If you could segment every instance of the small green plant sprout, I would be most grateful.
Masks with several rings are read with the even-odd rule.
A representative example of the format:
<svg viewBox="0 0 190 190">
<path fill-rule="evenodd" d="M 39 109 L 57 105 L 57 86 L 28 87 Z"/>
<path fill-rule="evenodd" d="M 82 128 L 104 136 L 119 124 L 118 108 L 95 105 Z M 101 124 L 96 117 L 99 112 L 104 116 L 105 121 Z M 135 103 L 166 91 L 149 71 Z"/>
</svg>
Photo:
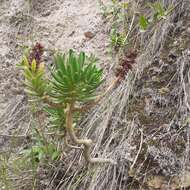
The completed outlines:
<svg viewBox="0 0 190 190">
<path fill-rule="evenodd" d="M 173 8 L 171 7 L 167 8 L 163 8 L 165 7 L 159 2 L 154 2 L 156 3 L 150 3 L 148 4 L 150 8 L 152 8 L 153 13 L 153 17 L 152 19 L 153 21 L 157 21 L 161 19 L 166 19 L 166 17 Z"/>
<path fill-rule="evenodd" d="M 170 7 L 166 8 L 159 2 L 154 2 L 156 3 L 148 3 L 148 8 L 149 6 L 152 10 L 150 18 L 146 17 L 147 16 L 141 15 L 139 18 L 139 22 L 140 32 L 145 32 L 151 24 L 154 24 L 159 21 L 163 19 L 166 19 L 166 17 L 173 9 L 173 7 L 169 6 Z"/>
<path fill-rule="evenodd" d="M 120 48 L 125 46 L 127 42 L 127 38 L 125 34 L 123 33 L 117 32 L 115 28 L 114 28 L 111 30 L 110 37 L 112 49 L 113 47 L 116 51 L 117 50 Z"/>
<path fill-rule="evenodd" d="M 110 3 L 106 4 L 102 3 L 101 1 L 100 5 L 101 4 L 102 15 L 108 20 L 112 23 L 111 26 L 110 35 L 109 33 L 110 39 L 110 45 L 111 51 L 113 50 L 117 51 L 121 49 L 126 46 L 127 38 L 126 31 L 127 33 L 128 23 L 128 9 L 129 3 L 118 0 L 112 0 Z"/>
<path fill-rule="evenodd" d="M 128 9 L 128 5 L 130 5 L 126 2 L 122 2 L 118 0 L 112 0 L 110 4 L 109 5 L 105 5 L 101 0 L 99 2 L 101 11 L 103 16 L 107 18 L 118 17 L 122 18 L 121 17 L 120 13 L 121 14 L 123 15 L 123 10 L 124 10 Z"/>
<path fill-rule="evenodd" d="M 148 19 L 144 16 L 140 16 L 139 19 L 140 32 L 145 32 L 149 26 L 150 23 L 149 23 Z"/>
<path fill-rule="evenodd" d="M 21 69 L 23 70 L 23 74 L 25 78 L 24 85 L 25 83 L 25 90 L 33 101 L 40 101 L 44 105 L 44 109 L 50 117 L 50 121 L 49 123 L 63 133 L 58 136 L 64 139 L 62 140 L 68 148 L 82 149 L 85 160 L 89 163 L 116 163 L 112 160 L 103 158 L 92 158 L 90 155 L 90 149 L 92 145 L 92 139 L 84 139 L 78 138 L 75 131 L 76 119 L 81 112 L 84 112 L 96 104 L 117 84 L 121 81 L 126 73 L 121 71 L 103 94 L 97 94 L 97 89 L 103 81 L 102 79 L 103 71 L 96 66 L 97 59 L 93 56 L 87 56 L 84 52 L 76 53 L 71 49 L 68 54 L 63 54 L 59 53 L 54 56 L 54 66 L 50 70 L 50 75 L 48 78 L 45 72 L 44 64 L 42 62 L 42 47 L 40 44 L 36 44 L 28 55 L 24 57 L 20 65 Z M 29 153 L 36 155 L 37 159 L 41 158 L 44 154 L 48 154 L 49 150 L 48 145 L 44 146 L 44 144 L 33 148 Z M 128 71 L 125 63 L 122 67 L 125 71 Z M 69 144 L 68 142 L 72 143 L 73 145 Z"/>
<path fill-rule="evenodd" d="M 48 160 L 54 161 L 58 160 L 61 156 L 61 152 L 57 149 L 56 145 L 52 142 L 50 143 L 48 142 L 37 128 L 34 129 L 33 137 L 34 135 L 33 142 L 34 140 L 34 145 L 27 149 L 25 149 L 21 152 L 27 160 L 29 160 L 33 167 L 36 167 L 41 160 L 45 161 Z"/>
<path fill-rule="evenodd" d="M 100 8 L 101 12 L 104 17 L 111 17 L 116 14 L 117 14 L 118 10 L 118 7 L 116 6 L 117 0 L 115 1 L 116 0 L 112 0 L 111 4 L 110 5 L 106 5 L 100 0 L 99 0 Z"/>
<path fill-rule="evenodd" d="M 45 91 L 47 86 L 46 86 L 47 84 L 44 78 L 45 67 L 43 62 L 41 62 L 41 58 L 43 53 L 43 46 L 42 48 L 41 44 L 37 43 L 33 48 L 30 53 L 27 51 L 23 57 L 23 58 L 20 64 L 18 65 L 17 66 L 23 70 L 23 74 L 25 78 L 25 79 L 24 83 L 27 88 L 25 88 L 26 93 L 30 95 L 30 96 L 39 97 L 43 97 Z"/>
</svg>

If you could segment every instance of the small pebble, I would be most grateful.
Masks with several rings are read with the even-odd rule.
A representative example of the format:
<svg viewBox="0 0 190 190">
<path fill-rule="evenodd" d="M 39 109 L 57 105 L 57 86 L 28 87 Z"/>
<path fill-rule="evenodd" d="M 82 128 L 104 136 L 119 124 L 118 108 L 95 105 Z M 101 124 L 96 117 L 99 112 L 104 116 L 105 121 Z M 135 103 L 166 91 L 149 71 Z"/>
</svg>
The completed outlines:
<svg viewBox="0 0 190 190">
<path fill-rule="evenodd" d="M 91 39 L 95 36 L 94 33 L 93 33 L 89 31 L 88 31 L 84 33 L 84 36 L 87 38 Z"/>
</svg>

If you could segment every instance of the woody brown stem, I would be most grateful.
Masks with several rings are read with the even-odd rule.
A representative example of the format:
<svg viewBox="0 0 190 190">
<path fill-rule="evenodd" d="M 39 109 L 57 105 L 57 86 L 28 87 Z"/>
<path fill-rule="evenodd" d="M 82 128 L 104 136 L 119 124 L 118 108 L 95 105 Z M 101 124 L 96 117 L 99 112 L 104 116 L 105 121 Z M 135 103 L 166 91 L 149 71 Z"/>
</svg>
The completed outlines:
<svg viewBox="0 0 190 190">
<path fill-rule="evenodd" d="M 73 149 L 84 149 L 82 147 L 74 146 L 68 143 L 67 136 L 65 134 L 64 139 L 64 143 L 66 147 Z"/>
<path fill-rule="evenodd" d="M 113 161 L 109 159 L 97 158 L 91 158 L 90 153 L 90 148 L 92 144 L 92 140 L 90 139 L 78 139 L 76 135 L 75 134 L 72 124 L 73 124 L 73 113 L 74 103 L 70 103 L 67 105 L 66 116 L 66 129 L 68 134 L 73 142 L 78 145 L 83 145 L 84 147 L 83 151 L 85 160 L 89 163 L 114 163 Z"/>
</svg>

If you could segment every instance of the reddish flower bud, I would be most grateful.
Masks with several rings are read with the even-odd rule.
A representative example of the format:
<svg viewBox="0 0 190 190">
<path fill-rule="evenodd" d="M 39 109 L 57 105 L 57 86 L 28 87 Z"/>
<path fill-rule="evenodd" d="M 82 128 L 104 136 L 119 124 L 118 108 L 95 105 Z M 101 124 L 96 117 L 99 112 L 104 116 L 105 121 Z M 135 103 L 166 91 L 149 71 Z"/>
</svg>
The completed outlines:
<svg viewBox="0 0 190 190">
<path fill-rule="evenodd" d="M 137 62 L 135 60 L 137 56 L 137 55 L 136 51 L 132 50 L 129 50 L 128 52 L 123 59 L 120 60 L 119 66 L 120 67 L 116 68 L 116 72 L 115 73 L 116 77 L 120 77 L 121 79 L 125 79 L 124 78 L 127 74 L 129 70 L 132 70 L 132 65 Z"/>
<path fill-rule="evenodd" d="M 37 42 L 33 47 L 31 50 L 30 54 L 29 55 L 29 59 L 28 57 L 30 66 L 32 62 L 34 60 L 34 58 L 37 64 L 37 68 L 38 68 L 40 63 L 42 60 L 42 56 L 44 52 L 44 48 L 41 44 Z"/>
</svg>

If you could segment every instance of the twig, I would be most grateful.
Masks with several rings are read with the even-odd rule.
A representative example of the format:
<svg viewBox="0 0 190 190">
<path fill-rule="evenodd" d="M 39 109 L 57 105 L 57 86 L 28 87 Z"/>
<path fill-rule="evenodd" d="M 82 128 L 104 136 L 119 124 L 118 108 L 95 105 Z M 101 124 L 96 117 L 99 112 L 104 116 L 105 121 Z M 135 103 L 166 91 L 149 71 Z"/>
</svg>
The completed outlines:
<svg viewBox="0 0 190 190">
<path fill-rule="evenodd" d="M 132 170 L 137 161 L 139 155 L 142 148 L 143 140 L 143 132 L 144 131 L 140 130 L 141 134 L 141 140 L 140 144 L 139 149 L 135 158 L 132 165 L 131 164 L 130 170 Z"/>
</svg>

